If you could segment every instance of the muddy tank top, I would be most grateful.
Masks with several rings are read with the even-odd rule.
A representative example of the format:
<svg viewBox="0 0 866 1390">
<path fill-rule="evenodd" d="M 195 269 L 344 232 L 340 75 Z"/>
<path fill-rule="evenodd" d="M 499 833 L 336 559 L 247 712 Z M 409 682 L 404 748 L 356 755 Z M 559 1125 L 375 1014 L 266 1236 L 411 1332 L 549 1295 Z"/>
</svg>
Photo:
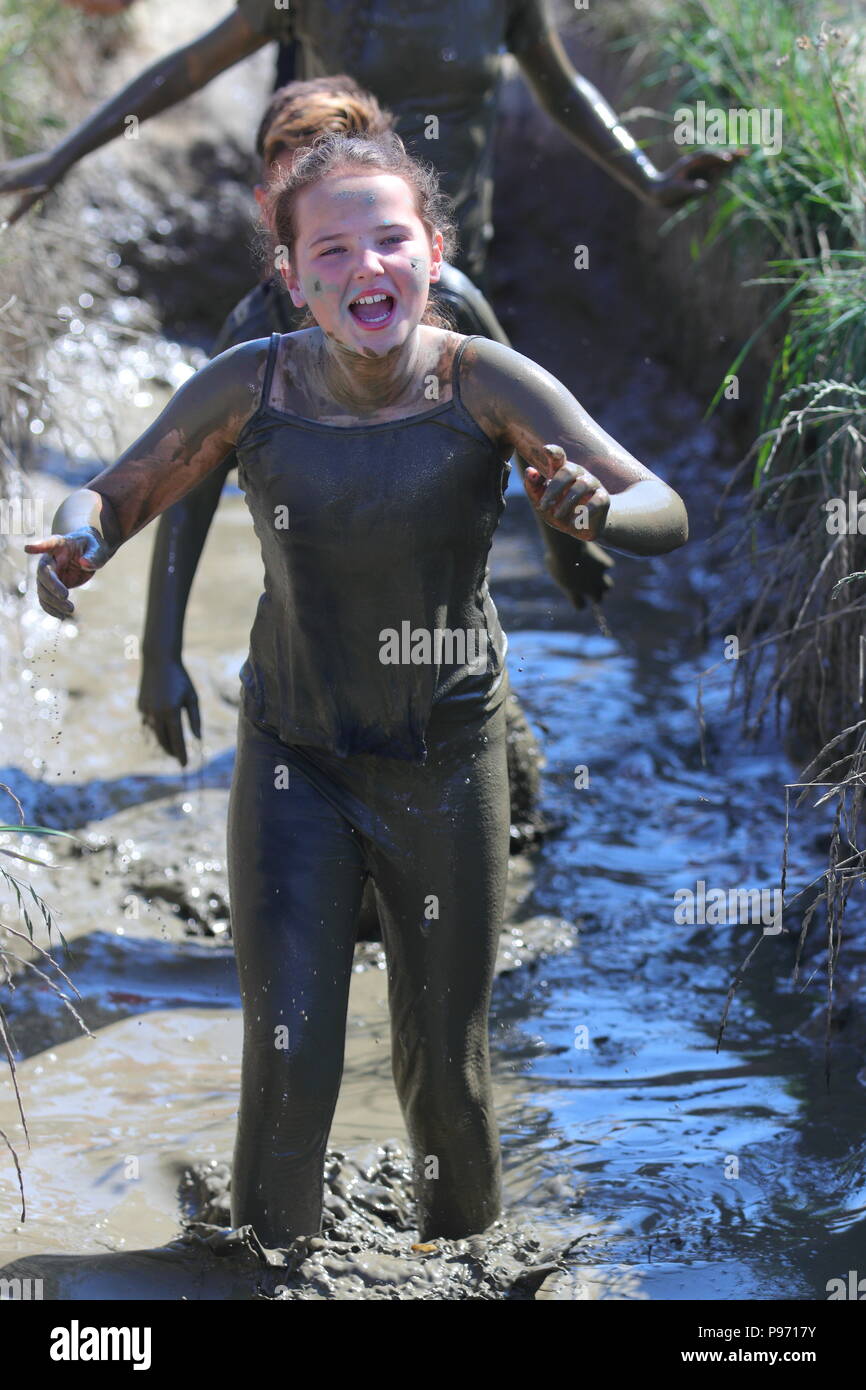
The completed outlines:
<svg viewBox="0 0 866 1390">
<path fill-rule="evenodd" d="M 313 746 L 344 756 L 367 753 L 424 763 L 428 754 L 424 734 L 434 706 L 449 700 L 469 705 L 503 688 L 507 642 L 487 587 L 487 561 L 492 538 L 505 504 L 504 491 L 510 466 L 460 402 L 459 365 L 468 337 L 458 347 L 452 368 L 452 399 L 408 418 L 363 426 L 336 426 L 294 415 L 270 405 L 271 386 L 281 334 L 272 335 L 260 404 L 239 433 L 236 448 L 238 476 L 261 548 L 265 580 L 250 636 L 249 654 L 240 672 L 244 713 L 276 732 L 283 742 Z"/>
</svg>

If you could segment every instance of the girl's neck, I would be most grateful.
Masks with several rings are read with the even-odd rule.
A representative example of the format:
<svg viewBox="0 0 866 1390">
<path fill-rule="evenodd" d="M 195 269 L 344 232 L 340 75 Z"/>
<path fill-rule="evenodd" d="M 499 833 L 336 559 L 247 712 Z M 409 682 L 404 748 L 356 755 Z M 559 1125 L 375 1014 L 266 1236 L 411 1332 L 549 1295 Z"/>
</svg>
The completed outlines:
<svg viewBox="0 0 866 1390">
<path fill-rule="evenodd" d="M 382 354 L 348 348 L 329 334 L 322 334 L 318 352 L 314 355 L 318 392 L 324 399 L 338 404 L 352 414 L 362 417 L 399 403 L 414 403 L 423 387 L 424 375 L 423 369 L 424 347 L 422 335 L 416 327 L 405 342 Z"/>
</svg>

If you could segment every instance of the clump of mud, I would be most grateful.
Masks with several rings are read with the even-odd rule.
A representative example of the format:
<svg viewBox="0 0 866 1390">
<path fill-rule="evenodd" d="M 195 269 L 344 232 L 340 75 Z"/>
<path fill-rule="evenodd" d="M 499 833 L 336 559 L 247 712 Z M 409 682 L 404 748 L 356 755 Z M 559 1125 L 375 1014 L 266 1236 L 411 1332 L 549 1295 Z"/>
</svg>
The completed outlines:
<svg viewBox="0 0 866 1390">
<path fill-rule="evenodd" d="M 180 1242 L 231 1259 L 249 1273 L 251 1300 L 499 1300 L 530 1301 L 564 1270 L 566 1258 L 578 1242 L 573 1240 L 559 1248 L 546 1247 L 529 1226 L 506 1217 L 494 1223 L 486 1232 L 461 1239 L 419 1243 L 415 1224 L 410 1161 L 395 1140 L 378 1147 L 371 1162 L 329 1148 L 326 1158 L 322 1234 L 298 1238 L 287 1249 L 275 1250 L 262 1246 L 251 1226 L 230 1227 L 230 1168 L 215 1161 L 187 1167 L 181 1181 L 182 1199 L 189 1213 Z"/>
</svg>

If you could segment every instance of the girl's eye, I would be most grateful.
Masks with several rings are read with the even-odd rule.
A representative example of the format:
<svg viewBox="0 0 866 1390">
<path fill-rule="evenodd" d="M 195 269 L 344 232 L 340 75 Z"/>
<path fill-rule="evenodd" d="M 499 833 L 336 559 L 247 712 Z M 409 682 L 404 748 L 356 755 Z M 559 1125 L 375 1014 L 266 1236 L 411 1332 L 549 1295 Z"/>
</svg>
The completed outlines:
<svg viewBox="0 0 866 1390">
<path fill-rule="evenodd" d="M 395 233 L 381 239 L 383 244 L 394 242 L 401 242 L 406 240 L 406 234 L 402 233 Z M 345 247 L 337 245 L 318 253 L 320 257 L 328 256 L 335 252 L 341 252 L 345 250 Z"/>
</svg>

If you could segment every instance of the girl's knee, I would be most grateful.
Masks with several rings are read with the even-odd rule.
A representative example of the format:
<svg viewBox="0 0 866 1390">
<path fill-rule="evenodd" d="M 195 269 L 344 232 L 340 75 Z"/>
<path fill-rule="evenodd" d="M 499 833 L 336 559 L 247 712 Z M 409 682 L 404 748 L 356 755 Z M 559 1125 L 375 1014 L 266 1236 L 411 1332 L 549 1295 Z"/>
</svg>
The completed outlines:
<svg viewBox="0 0 866 1390">
<path fill-rule="evenodd" d="M 487 1055 L 481 1056 L 468 1063 L 464 1058 L 455 1063 L 428 1053 L 421 1057 L 415 1054 L 415 1065 L 394 1066 L 394 1076 L 399 1096 L 407 1121 L 411 1127 L 432 1134 L 447 1136 L 471 1129 L 480 1123 L 485 1127 L 492 1109 L 492 1083 Z"/>
<path fill-rule="evenodd" d="M 343 1045 L 335 1046 L 333 1037 L 324 1044 L 321 1039 L 304 1036 L 292 1023 L 277 1022 L 245 1028 L 243 1048 L 243 1080 L 253 1093 L 253 1098 L 276 1095 L 293 1108 L 309 1115 L 320 1109 L 324 1112 L 333 1107 L 341 1079 L 343 1063 Z"/>
</svg>

